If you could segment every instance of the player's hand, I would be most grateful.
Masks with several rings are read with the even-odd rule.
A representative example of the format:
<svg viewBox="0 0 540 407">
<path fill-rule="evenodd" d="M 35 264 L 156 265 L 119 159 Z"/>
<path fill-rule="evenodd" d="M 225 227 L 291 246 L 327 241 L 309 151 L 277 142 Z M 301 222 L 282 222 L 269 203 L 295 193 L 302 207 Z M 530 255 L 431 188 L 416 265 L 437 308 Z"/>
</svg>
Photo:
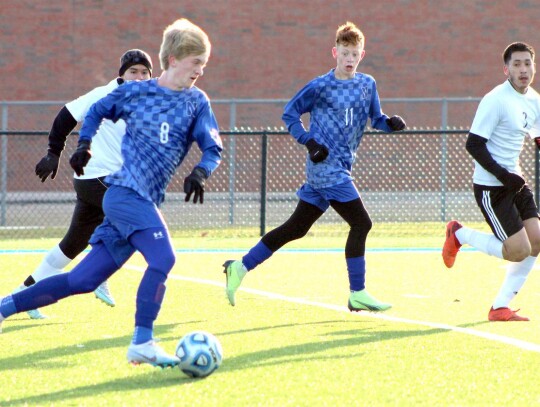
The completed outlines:
<svg viewBox="0 0 540 407">
<path fill-rule="evenodd" d="M 49 151 L 46 156 L 43 157 L 37 164 L 35 168 L 35 173 L 41 180 L 41 182 L 45 182 L 45 181 L 51 174 L 51 179 L 54 179 L 56 176 L 59 164 L 59 156 Z"/>
<path fill-rule="evenodd" d="M 91 141 L 87 140 L 80 140 L 77 148 L 75 152 L 70 159 L 70 164 L 73 169 L 78 176 L 84 175 L 84 168 L 88 163 L 92 155 L 90 149 Z"/>
<path fill-rule="evenodd" d="M 400 131 L 405 129 L 406 127 L 406 123 L 403 118 L 399 117 L 401 116 L 394 115 L 386 121 L 388 125 L 392 131 Z"/>
<path fill-rule="evenodd" d="M 519 175 L 511 172 L 507 172 L 499 177 L 499 181 L 503 183 L 504 187 L 508 189 L 517 193 L 521 191 L 525 184 L 525 180 Z"/>
<path fill-rule="evenodd" d="M 540 150 L 540 137 L 536 137 L 535 139 L 534 137 L 534 141 L 538 149 Z"/>
<path fill-rule="evenodd" d="M 189 202 L 192 194 L 193 194 L 193 203 L 197 203 L 199 200 L 201 204 L 203 204 L 204 198 L 204 188 L 206 176 L 205 170 L 199 167 L 195 167 L 189 176 L 184 179 L 184 191 L 186 194 L 185 198 L 185 202 Z"/>
<path fill-rule="evenodd" d="M 312 162 L 317 163 L 324 161 L 328 157 L 329 153 L 327 147 L 318 143 L 313 139 L 311 139 L 305 144 L 308 150 L 310 158 Z"/>
</svg>

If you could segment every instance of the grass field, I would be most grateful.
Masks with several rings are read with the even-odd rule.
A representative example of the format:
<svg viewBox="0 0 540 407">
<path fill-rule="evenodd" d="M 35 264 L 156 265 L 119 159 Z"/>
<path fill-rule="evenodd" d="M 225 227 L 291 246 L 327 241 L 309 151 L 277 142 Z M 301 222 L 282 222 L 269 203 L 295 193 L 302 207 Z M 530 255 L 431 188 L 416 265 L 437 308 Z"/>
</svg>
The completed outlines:
<svg viewBox="0 0 540 407">
<path fill-rule="evenodd" d="M 164 348 L 172 353 L 179 338 L 189 331 L 203 329 L 216 334 L 224 348 L 224 363 L 211 377 L 200 380 L 186 378 L 179 370 L 129 366 L 124 357 L 132 334 L 135 293 L 146 263 L 137 254 L 109 282 L 118 306 L 108 309 L 91 295 L 72 297 L 42 310 L 51 318 L 34 322 L 22 313 L 5 321 L 0 339 L 0 406 L 44 405 L 133 406 L 453 406 L 540 406 L 540 273 L 535 269 L 513 305 L 531 318 L 531 322 L 488 323 L 487 312 L 503 278 L 504 262 L 473 251 L 462 251 L 453 270 L 446 270 L 439 256 L 440 239 L 426 236 L 415 249 L 407 250 L 408 234 L 388 240 L 376 233 L 367 246 L 375 248 L 367 252 L 367 288 L 378 298 L 395 304 L 386 314 L 351 313 L 346 309 L 348 285 L 342 249 L 344 238 L 307 238 L 286 247 L 246 277 L 234 307 L 229 306 L 223 292 L 224 279 L 221 264 L 229 258 L 240 258 L 244 249 L 257 242 L 252 238 L 176 238 L 177 263 L 170 276 L 166 297 L 154 331 Z M 0 295 L 17 286 L 41 261 L 44 251 L 58 240 L 0 242 Z"/>
</svg>

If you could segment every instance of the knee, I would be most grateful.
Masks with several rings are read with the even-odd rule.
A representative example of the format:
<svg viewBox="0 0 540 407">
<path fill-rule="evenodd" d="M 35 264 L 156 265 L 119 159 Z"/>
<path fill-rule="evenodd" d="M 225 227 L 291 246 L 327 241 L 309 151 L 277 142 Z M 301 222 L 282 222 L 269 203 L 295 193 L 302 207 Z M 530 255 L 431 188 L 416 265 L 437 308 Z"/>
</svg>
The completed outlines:
<svg viewBox="0 0 540 407">
<path fill-rule="evenodd" d="M 287 225 L 288 227 L 287 228 L 283 228 L 284 235 L 289 237 L 288 238 L 288 242 L 289 241 L 300 239 L 307 235 L 308 232 L 311 226 L 312 225 L 299 224 L 295 224 L 297 225 Z"/>
<path fill-rule="evenodd" d="M 158 272 L 162 274 L 167 275 L 174 266 L 176 261 L 176 257 L 173 251 L 165 253 L 161 253 L 154 258 L 149 260 L 148 263 L 149 268 Z"/>
<path fill-rule="evenodd" d="M 528 244 L 524 244 L 516 246 L 510 246 L 505 244 L 503 247 L 503 255 L 504 259 L 513 262 L 521 262 L 533 253 L 531 245 L 527 243 Z"/>
<path fill-rule="evenodd" d="M 101 283 L 91 276 L 87 274 L 85 275 L 73 275 L 72 276 L 70 272 L 69 284 L 72 294 L 80 294 L 93 292 Z"/>
<path fill-rule="evenodd" d="M 373 225 L 371 219 L 366 219 L 365 221 L 360 224 L 355 224 L 351 225 L 350 230 L 350 234 L 356 237 L 360 238 L 364 238 L 367 236 Z"/>
<path fill-rule="evenodd" d="M 535 257 L 539 255 L 540 253 L 540 238 L 539 240 L 535 240 L 530 242 L 531 244 L 531 250 L 530 255 Z"/>
</svg>

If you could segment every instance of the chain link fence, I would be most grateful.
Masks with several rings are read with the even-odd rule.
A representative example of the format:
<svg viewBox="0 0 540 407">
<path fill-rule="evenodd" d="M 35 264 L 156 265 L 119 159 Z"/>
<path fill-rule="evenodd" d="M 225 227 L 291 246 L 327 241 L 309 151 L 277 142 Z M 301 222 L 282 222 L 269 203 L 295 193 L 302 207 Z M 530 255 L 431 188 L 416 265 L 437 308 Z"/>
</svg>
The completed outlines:
<svg viewBox="0 0 540 407">
<path fill-rule="evenodd" d="M 384 234 L 400 234 L 404 224 L 414 224 L 414 233 L 419 235 L 453 218 L 469 222 L 483 222 L 472 193 L 472 160 L 465 149 L 466 127 L 472 122 L 479 98 L 423 98 L 417 99 L 382 99 L 384 110 L 390 114 L 399 114 L 406 118 L 410 130 L 394 134 L 369 131 L 364 136 L 353 171 L 356 184 L 376 226 L 384 225 Z M 229 236 L 257 236 L 279 225 L 287 219 L 297 205 L 296 191 L 305 181 L 304 171 L 306 150 L 280 127 L 285 99 L 267 100 L 228 99 L 211 101 L 219 123 L 235 130 L 221 132 L 224 145 L 223 162 L 207 183 L 204 205 L 184 203 L 183 180 L 201 157 L 195 145 L 171 182 L 162 210 L 173 235 L 210 236 L 225 233 Z M 46 152 L 48 128 L 63 103 L 50 101 L 14 102 L 0 101 L 0 238 L 62 237 L 70 222 L 75 200 L 68 158 L 76 148 L 77 136 L 69 137 L 56 179 L 41 183 L 34 173 L 35 165 Z M 521 159 L 522 168 L 530 185 L 534 186 L 538 203 L 538 155 L 533 142 L 525 144 Z M 320 235 L 345 234 L 347 225 L 330 209 L 317 223 L 310 233 Z M 258 130 L 249 129 L 249 123 L 257 123 Z M 414 127 L 415 123 L 423 123 L 423 128 Z"/>
<path fill-rule="evenodd" d="M 215 235 L 225 231 L 228 235 L 257 236 L 283 223 L 298 204 L 295 192 L 305 180 L 304 170 L 306 154 L 305 147 L 300 145 L 284 131 L 259 130 L 221 132 L 224 146 L 222 163 L 207 183 L 204 205 L 184 202 L 183 180 L 200 159 L 200 154 L 195 145 L 172 180 L 162 210 L 173 235 L 196 236 Z M 481 222 L 482 218 L 474 200 L 471 182 L 474 163 L 464 148 L 467 130 L 416 130 L 391 134 L 369 131 L 364 136 L 353 171 L 356 184 L 374 222 L 387 224 L 387 230 L 399 229 L 399 224 L 414 223 L 419 234 L 431 224 L 457 218 L 466 222 Z M 76 147 L 77 137 L 69 137 L 57 177 L 42 183 L 34 174 L 35 165 L 46 151 L 47 132 L 1 132 L 0 179 L 0 238 L 15 238 L 62 237 L 69 224 L 75 200 L 68 158 Z M 521 159 L 523 171 L 530 184 L 537 186 L 538 159 L 534 143 L 526 143 Z M 343 233 L 344 223 L 334 211 L 330 210 L 316 223 L 317 233 L 324 235 Z"/>
</svg>

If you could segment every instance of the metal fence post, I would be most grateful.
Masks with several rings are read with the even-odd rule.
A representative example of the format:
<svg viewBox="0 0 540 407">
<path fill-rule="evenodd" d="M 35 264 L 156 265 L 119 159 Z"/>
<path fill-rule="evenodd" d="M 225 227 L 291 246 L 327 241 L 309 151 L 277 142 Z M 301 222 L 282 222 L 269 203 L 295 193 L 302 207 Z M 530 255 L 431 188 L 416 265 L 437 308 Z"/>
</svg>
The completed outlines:
<svg viewBox="0 0 540 407">
<path fill-rule="evenodd" d="M 236 136 L 233 134 L 230 135 L 229 150 L 229 224 L 232 225 L 234 224 L 235 216 L 234 212 L 235 192 L 235 175 L 236 153 Z M 236 127 L 236 103 L 232 99 L 230 107 L 230 120 L 229 125 L 231 130 Z"/>
<path fill-rule="evenodd" d="M 261 161 L 261 174 L 260 211 L 260 236 L 263 236 L 265 234 L 266 226 L 266 216 L 267 194 L 267 160 L 268 138 L 266 131 L 262 132 Z"/>
<path fill-rule="evenodd" d="M 0 158 L 1 174 L 2 174 L 0 182 L 0 225 L 4 226 L 6 225 L 7 203 L 7 173 L 8 169 L 7 162 L 8 158 L 7 151 L 8 136 L 4 133 L 1 138 L 1 147 Z M 5 132 L 7 131 L 8 123 L 8 106 L 6 103 L 2 103 L 2 131 Z"/>
<path fill-rule="evenodd" d="M 447 150 L 447 134 L 443 133 L 441 136 L 441 221 L 444 222 L 446 221 L 446 211 L 447 185 L 447 170 L 446 165 L 448 157 Z M 441 130 L 447 130 L 448 122 L 448 101 L 445 99 L 442 100 L 441 123 Z"/>
</svg>

